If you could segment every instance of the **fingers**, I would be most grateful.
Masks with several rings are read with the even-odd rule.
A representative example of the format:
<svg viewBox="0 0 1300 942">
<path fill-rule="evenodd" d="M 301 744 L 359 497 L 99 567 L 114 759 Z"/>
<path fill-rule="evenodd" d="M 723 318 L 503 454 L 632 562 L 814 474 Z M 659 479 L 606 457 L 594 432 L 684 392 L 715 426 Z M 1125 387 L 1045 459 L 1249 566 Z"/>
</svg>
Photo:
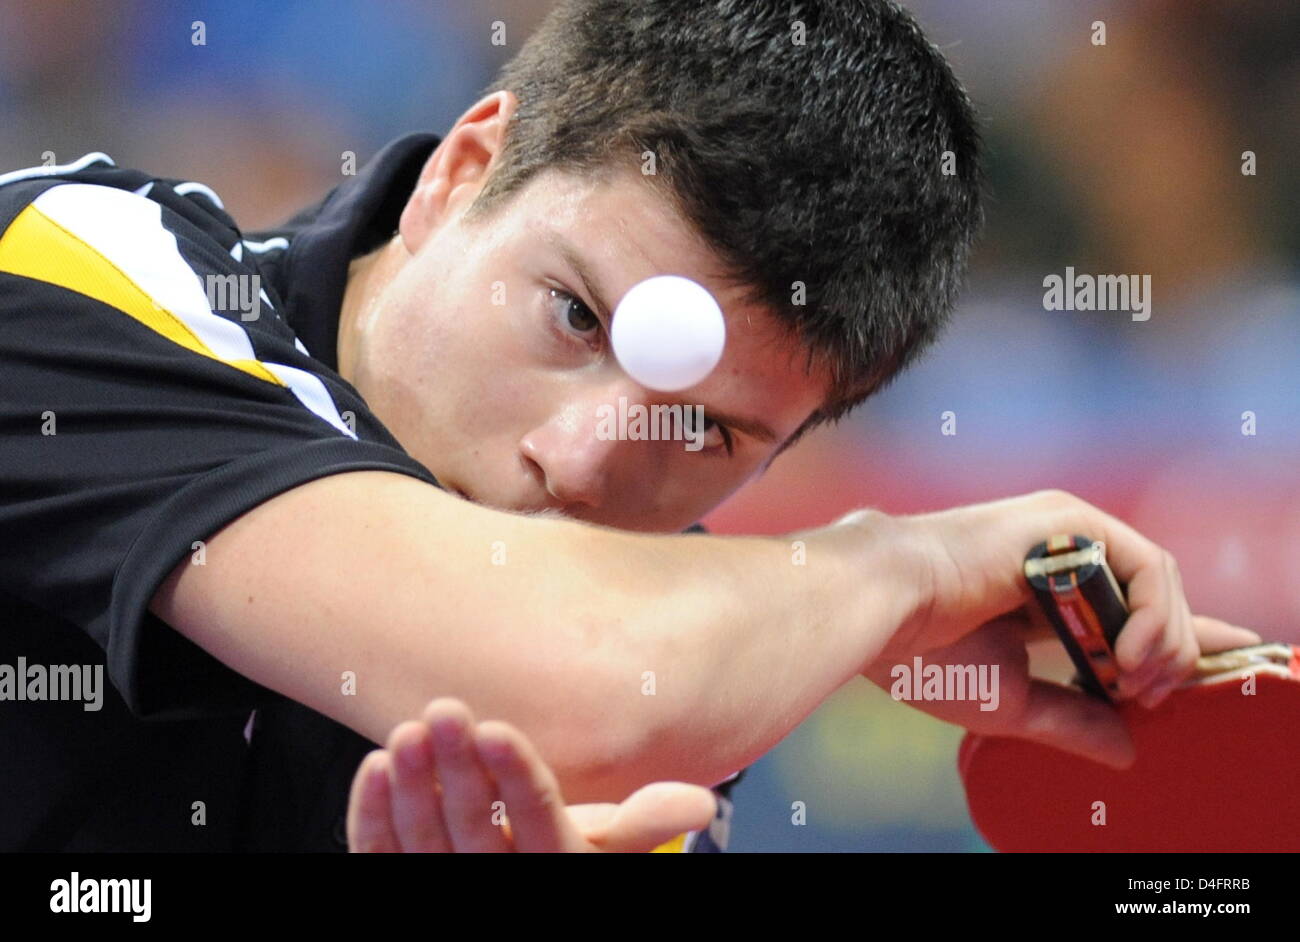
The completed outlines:
<svg viewBox="0 0 1300 942">
<path fill-rule="evenodd" d="M 1261 643 L 1257 634 L 1214 619 L 1197 618 L 1191 612 L 1175 557 L 1122 522 L 1074 498 L 1053 493 L 1053 499 L 1072 505 L 1081 516 L 1076 531 L 1104 539 L 1108 562 L 1119 580 L 1126 583 L 1130 616 L 1118 638 L 1115 651 L 1120 670 L 1120 697 L 1136 700 L 1146 708 L 1155 708 L 1194 672 L 1197 658 L 1204 651 Z"/>
<path fill-rule="evenodd" d="M 707 827 L 717 807 L 711 790 L 683 783 L 658 783 L 642 789 L 622 804 L 565 806 L 557 779 L 527 737 L 509 724 L 493 721 L 476 722 L 462 702 L 444 697 L 429 704 L 420 720 L 400 724 L 390 735 L 385 748 L 367 755 L 354 778 L 347 815 L 349 847 L 356 852 L 482 852 L 487 851 L 564 852 L 607 850 L 619 852 L 649 851 L 682 833 Z M 510 820 L 506 827 L 502 807 Z"/>
<path fill-rule="evenodd" d="M 391 732 L 385 747 L 366 756 L 353 780 L 347 818 L 349 848 L 355 852 L 503 852 L 648 851 L 682 833 L 707 827 L 717 807 L 711 790 L 683 783 L 659 783 L 642 789 L 622 804 L 565 807 L 557 778 L 522 732 L 503 722 L 486 721 L 476 725 L 472 714 L 462 702 L 445 697 L 431 702 L 419 720 L 402 723 Z"/>
<path fill-rule="evenodd" d="M 513 849 L 499 801 L 498 788 L 479 758 L 472 715 L 462 702 L 446 698 L 431 702 L 420 720 L 402 723 L 391 732 L 384 749 L 370 753 L 359 767 L 352 784 L 347 815 L 348 847 L 355 852 L 506 852 Z"/>
<path fill-rule="evenodd" d="M 1066 687 L 1041 680 L 1032 680 L 1023 716 L 1015 728 L 1014 735 L 1052 746 L 1119 769 L 1130 767 L 1135 757 L 1133 743 L 1120 716 L 1111 706 L 1072 687 Z M 1191 644 L 1198 650 L 1210 652 L 1257 644 L 1262 640 L 1255 632 L 1206 616 L 1190 616 L 1188 622 L 1193 636 Z M 1159 635 L 1156 639 L 1157 658 L 1164 651 L 1166 669 L 1182 663 L 1182 648 Z M 1174 687 L 1161 685 L 1155 689 L 1156 696 L 1162 700 Z"/>
<path fill-rule="evenodd" d="M 1130 614 L 1115 645 L 1115 652 L 1121 670 L 1130 674 L 1137 671 L 1148 660 L 1148 656 L 1160 645 L 1172 613 L 1173 602 L 1171 589 L 1167 582 L 1168 576 L 1162 560 L 1158 566 L 1141 570 L 1127 585 L 1127 598 Z"/>
<path fill-rule="evenodd" d="M 381 749 L 368 754 L 360 765 L 352 783 L 346 822 L 349 851 L 365 853 L 392 853 L 401 851 L 401 847 L 392 822 L 389 782 L 388 754 Z"/>
<path fill-rule="evenodd" d="M 1111 705 L 1076 689 L 1040 680 L 1033 680 L 1030 686 L 1022 721 L 1017 725 L 1015 735 L 1093 760 L 1117 769 L 1129 768 L 1135 760 L 1134 744 L 1121 717 Z"/>
<path fill-rule="evenodd" d="M 442 820 L 453 849 L 457 852 L 508 852 L 513 849 L 503 829 L 499 808 L 492 807 L 499 799 L 496 785 L 485 769 L 474 743 L 474 719 L 468 708 L 459 701 L 443 698 L 433 701 L 426 709 L 422 720 L 432 733 L 435 776 L 441 787 Z"/>
<path fill-rule="evenodd" d="M 1163 568 L 1166 551 L 1123 521 L 1104 512 L 1074 495 L 1061 491 L 1047 491 L 1034 495 L 1055 507 L 1061 520 L 1051 528 L 1051 533 L 1066 532 L 1087 536 L 1105 543 L 1107 562 L 1119 581 L 1130 584 L 1140 573 Z"/>
<path fill-rule="evenodd" d="M 390 777 L 393 826 L 403 852 L 444 853 L 452 851 L 452 843 L 442 818 L 442 796 L 438 787 L 430 729 L 424 722 L 408 721 L 395 728 L 387 741 L 391 772 Z"/>
<path fill-rule="evenodd" d="M 1137 698 L 1146 708 L 1154 707 L 1193 672 L 1200 652 L 1178 569 L 1172 555 L 1162 552 L 1159 568 L 1145 570 L 1136 577 L 1128 589 L 1132 614 L 1117 642 L 1116 653 L 1121 670 L 1120 689 L 1122 696 Z"/>
<path fill-rule="evenodd" d="M 1129 682 L 1128 688 L 1144 707 L 1153 708 L 1158 705 L 1193 673 L 1200 654 L 1259 644 L 1262 640 L 1256 632 L 1215 619 L 1191 614 L 1184 599 L 1176 608 L 1178 628 L 1167 628 L 1165 637 Z M 1174 635 L 1184 635 L 1181 646 L 1171 653 Z M 1181 582 L 1175 591 L 1181 599 Z"/>
<path fill-rule="evenodd" d="M 543 761 L 527 738 L 504 722 L 486 721 L 479 724 L 477 742 L 479 754 L 493 778 L 510 819 L 515 851 L 521 852 L 547 852 L 576 851 L 586 849 L 573 822 L 567 816 L 559 785 L 550 769 Z"/>
<path fill-rule="evenodd" d="M 1126 582 L 1130 615 L 1117 640 L 1115 652 L 1120 670 L 1119 686 L 1121 698 L 1135 698 L 1145 707 L 1154 708 L 1193 672 L 1200 652 L 1197 633 L 1176 562 L 1171 555 L 1121 521 L 1064 492 L 1050 492 L 1042 497 L 1064 509 L 1071 531 L 1105 541 L 1107 560 L 1119 581 Z"/>
</svg>

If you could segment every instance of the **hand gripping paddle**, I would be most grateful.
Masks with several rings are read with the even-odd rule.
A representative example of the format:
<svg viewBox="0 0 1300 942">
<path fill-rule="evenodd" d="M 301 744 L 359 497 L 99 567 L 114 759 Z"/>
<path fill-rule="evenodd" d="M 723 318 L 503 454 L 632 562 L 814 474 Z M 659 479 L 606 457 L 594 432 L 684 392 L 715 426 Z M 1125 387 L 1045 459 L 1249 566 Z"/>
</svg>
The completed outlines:
<svg viewBox="0 0 1300 942">
<path fill-rule="evenodd" d="M 1013 852 L 1279 852 L 1300 850 L 1300 646 L 1266 644 L 1201 656 L 1195 674 L 1152 711 L 1130 700 L 1115 703 L 1135 743 L 1136 762 L 1123 772 L 1053 748 L 1023 740 L 967 733 L 959 750 L 958 764 L 974 826 L 996 850 Z M 1123 591 L 1106 565 L 1103 545 L 1080 537 L 1056 536 L 1032 549 L 1025 562 L 1026 578 L 1078 670 L 1076 683 L 1091 694 L 1114 701 L 1117 672 L 1112 646 L 1127 617 Z"/>
</svg>

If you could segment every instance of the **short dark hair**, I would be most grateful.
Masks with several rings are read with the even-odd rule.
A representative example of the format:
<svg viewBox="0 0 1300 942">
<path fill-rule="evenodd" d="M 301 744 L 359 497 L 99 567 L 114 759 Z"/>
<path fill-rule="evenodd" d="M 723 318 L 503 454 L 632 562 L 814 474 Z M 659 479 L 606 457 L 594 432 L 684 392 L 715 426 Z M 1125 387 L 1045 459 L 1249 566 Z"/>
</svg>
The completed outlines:
<svg viewBox="0 0 1300 942">
<path fill-rule="evenodd" d="M 722 275 L 747 288 L 747 299 L 765 306 L 798 337 L 807 355 L 806 369 L 828 366 L 833 383 L 827 399 L 783 447 L 817 424 L 837 420 L 891 380 L 935 340 L 949 317 L 982 216 L 978 129 L 970 102 L 940 52 L 926 39 L 912 16 L 890 0 L 561 0 L 486 90 L 510 90 L 519 100 L 497 163 L 470 211 L 471 219 L 486 215 L 540 171 L 551 168 L 590 175 L 639 165 L 644 151 L 654 153 L 656 183 L 728 268 Z M 799 305 L 795 282 L 806 287 Z"/>
</svg>

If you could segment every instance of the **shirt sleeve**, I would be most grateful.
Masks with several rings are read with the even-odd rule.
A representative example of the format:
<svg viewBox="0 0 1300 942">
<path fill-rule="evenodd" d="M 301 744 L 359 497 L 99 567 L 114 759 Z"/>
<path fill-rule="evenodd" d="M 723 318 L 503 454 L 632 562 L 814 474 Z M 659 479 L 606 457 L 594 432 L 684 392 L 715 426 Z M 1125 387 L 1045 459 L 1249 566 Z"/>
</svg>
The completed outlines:
<svg viewBox="0 0 1300 942">
<path fill-rule="evenodd" d="M 156 588 L 182 559 L 203 564 L 203 542 L 231 520 L 284 491 L 327 475 L 366 469 L 409 474 L 437 486 L 433 474 L 404 452 L 348 382 L 307 354 L 277 310 L 279 300 L 261 281 L 254 261 L 237 259 L 194 219 L 130 189 L 47 180 L 0 186 L 0 586 L 86 632 L 106 653 L 107 674 L 134 714 L 143 718 L 193 718 L 247 710 L 264 702 L 270 692 L 228 668 L 147 611 Z"/>
</svg>

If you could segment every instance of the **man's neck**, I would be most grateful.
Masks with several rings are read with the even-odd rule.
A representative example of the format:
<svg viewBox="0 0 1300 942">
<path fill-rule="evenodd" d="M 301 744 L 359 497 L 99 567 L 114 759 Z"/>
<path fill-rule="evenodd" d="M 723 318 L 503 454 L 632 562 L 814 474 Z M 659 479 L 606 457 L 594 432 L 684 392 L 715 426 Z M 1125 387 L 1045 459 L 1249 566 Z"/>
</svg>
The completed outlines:
<svg viewBox="0 0 1300 942">
<path fill-rule="evenodd" d="M 360 341 L 369 320 L 375 313 L 376 303 L 383 290 L 400 267 L 405 253 L 400 237 L 395 235 L 391 240 L 366 255 L 355 258 L 350 264 L 339 317 L 337 347 L 336 351 L 339 375 L 355 385 L 357 359 L 360 347 Z"/>
</svg>

